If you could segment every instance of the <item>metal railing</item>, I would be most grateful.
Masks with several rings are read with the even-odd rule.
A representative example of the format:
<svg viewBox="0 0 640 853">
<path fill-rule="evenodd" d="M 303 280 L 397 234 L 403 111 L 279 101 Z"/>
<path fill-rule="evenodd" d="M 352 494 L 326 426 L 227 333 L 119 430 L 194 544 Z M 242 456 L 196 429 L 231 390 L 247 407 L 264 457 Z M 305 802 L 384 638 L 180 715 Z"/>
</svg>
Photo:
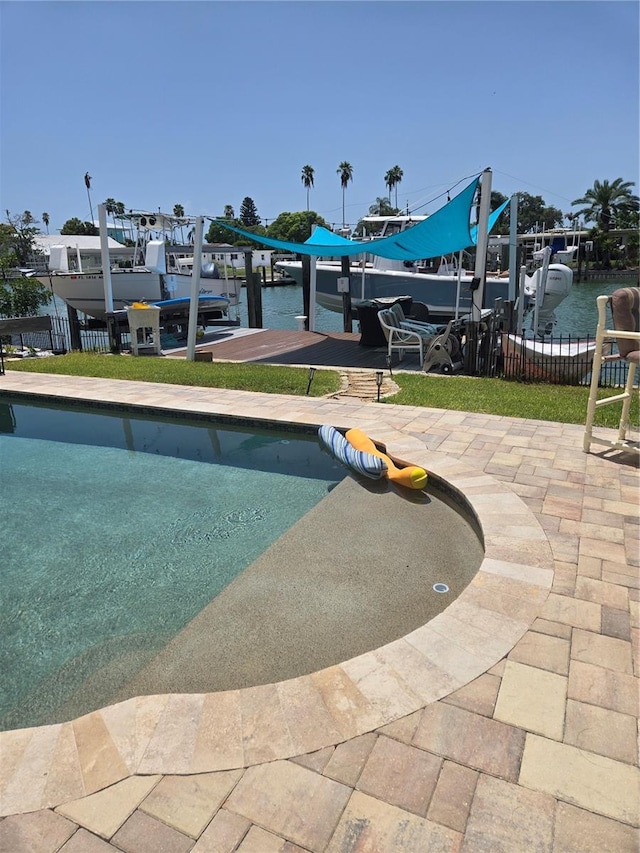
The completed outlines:
<svg viewBox="0 0 640 853">
<path fill-rule="evenodd" d="M 498 361 L 498 375 L 503 378 L 525 383 L 544 383 L 560 385 L 586 386 L 590 385 L 595 343 L 595 336 L 581 336 L 561 335 L 542 340 L 524 339 L 520 336 L 510 335 L 503 333 Z M 602 369 L 599 385 L 603 387 L 625 386 L 629 365 L 623 360 L 616 360 L 608 363 Z M 609 351 L 617 352 L 614 344 L 609 346 Z"/>
<path fill-rule="evenodd" d="M 457 332 L 462 352 L 459 358 L 466 358 L 466 351 L 471 345 L 477 357 L 466 359 L 463 373 L 504 379 L 524 383 L 542 383 L 572 385 L 589 385 L 595 337 L 557 336 L 543 342 L 528 340 L 522 345 L 523 337 L 505 334 L 497 317 L 490 322 L 483 323 L 477 338 L 471 340 L 465 339 L 468 330 L 462 326 Z M 34 350 L 62 354 L 80 349 L 86 352 L 109 353 L 111 349 L 107 329 L 81 323 L 74 340 L 68 318 L 53 316 L 50 330 L 24 332 L 10 335 L 0 333 L 0 375 L 3 370 L 5 358 L 18 350 Z M 603 367 L 600 380 L 601 387 L 616 387 L 625 385 L 628 365 L 623 360 L 610 362 Z M 130 334 L 122 328 L 121 345 L 124 350 L 130 349 Z M 168 335 L 160 341 L 164 347 L 177 346 L 176 342 Z"/>
</svg>

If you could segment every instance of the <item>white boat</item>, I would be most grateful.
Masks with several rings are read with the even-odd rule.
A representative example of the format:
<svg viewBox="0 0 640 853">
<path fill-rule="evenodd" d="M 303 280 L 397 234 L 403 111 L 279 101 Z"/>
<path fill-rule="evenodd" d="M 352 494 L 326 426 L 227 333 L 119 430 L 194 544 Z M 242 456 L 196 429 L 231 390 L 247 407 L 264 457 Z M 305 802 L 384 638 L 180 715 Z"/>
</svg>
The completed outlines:
<svg viewBox="0 0 640 853">
<path fill-rule="evenodd" d="M 363 245 L 363 254 L 358 261 L 350 263 L 350 286 L 353 305 L 355 309 L 361 302 L 384 298 L 411 296 L 413 300 L 427 305 L 431 322 L 443 323 L 471 312 L 473 287 L 476 283 L 473 273 L 461 267 L 460 262 L 462 255 L 442 257 L 434 263 L 423 261 L 390 260 L 379 255 L 367 257 L 365 241 Z M 316 301 L 325 309 L 338 312 L 343 311 L 343 293 L 338 291 L 337 279 L 343 276 L 340 259 L 316 261 Z M 428 218 L 424 216 L 365 217 L 362 222 L 381 227 L 375 237 L 383 238 L 399 233 Z M 497 298 L 508 299 L 509 274 L 487 275 L 484 290 L 484 304 L 492 308 Z M 547 279 L 550 291 L 563 290 L 565 297 L 570 289 L 573 276 L 571 269 L 561 264 L 551 264 Z M 276 267 L 292 277 L 298 284 L 302 284 L 302 261 L 287 260 L 277 262 Z M 530 285 L 524 289 L 527 304 L 533 301 L 536 290 L 535 274 L 528 281 Z"/>
<path fill-rule="evenodd" d="M 346 298 L 356 310 L 364 301 L 408 298 L 427 307 L 420 318 L 436 323 L 444 323 L 470 315 L 475 317 L 486 307 L 492 309 L 498 299 L 516 299 L 515 281 L 507 274 L 476 275 L 462 268 L 463 251 L 470 246 L 477 246 L 476 268 L 485 270 L 489 246 L 488 234 L 508 204 L 508 199 L 490 213 L 491 169 L 485 170 L 431 216 L 417 215 L 369 216 L 363 218 L 367 239 L 351 239 L 320 226 L 316 227 L 304 244 L 260 236 L 258 240 L 273 249 L 311 258 L 308 279 L 310 298 L 328 310 L 341 312 Z M 300 284 L 306 283 L 307 262 L 300 260 L 280 260 L 275 266 Z M 550 267 L 546 256 L 543 278 L 538 280 L 534 289 L 538 320 L 546 295 L 546 280 Z M 571 269 L 561 264 L 553 264 L 553 279 L 561 279 L 568 294 L 573 278 Z M 519 314 L 531 298 L 527 293 L 522 274 L 518 308 Z M 252 240 L 254 235 L 220 220 L 219 224 Z M 470 219 L 479 189 L 477 224 L 472 225 Z M 515 226 L 511 223 L 509 239 L 510 249 L 516 245 Z M 313 328 L 313 315 L 309 320 L 309 328 Z M 353 265 L 351 258 L 357 258 L 357 266 Z"/>
<path fill-rule="evenodd" d="M 504 361 L 503 370 L 505 375 L 514 378 L 524 377 L 529 380 L 542 381 L 557 384 L 579 384 L 591 371 L 596 344 L 596 340 L 590 341 L 559 342 L 535 340 L 512 334 L 505 334 L 502 338 L 502 354 Z"/>
<path fill-rule="evenodd" d="M 110 269 L 114 311 L 121 310 L 136 302 L 156 302 L 160 300 L 186 298 L 190 297 L 192 277 L 193 249 L 176 241 L 177 229 L 186 224 L 187 220 L 160 213 L 138 212 L 125 215 L 136 235 L 132 264 L 127 267 L 116 265 Z M 37 277 L 69 306 L 90 317 L 104 319 L 106 314 L 104 280 L 102 269 L 87 270 L 69 269 L 67 250 L 62 245 L 59 252 L 52 245 L 50 253 L 48 274 Z M 224 297 L 232 307 L 238 305 L 241 285 L 239 281 L 221 277 L 217 267 L 203 256 L 202 261 L 199 295 Z"/>
</svg>

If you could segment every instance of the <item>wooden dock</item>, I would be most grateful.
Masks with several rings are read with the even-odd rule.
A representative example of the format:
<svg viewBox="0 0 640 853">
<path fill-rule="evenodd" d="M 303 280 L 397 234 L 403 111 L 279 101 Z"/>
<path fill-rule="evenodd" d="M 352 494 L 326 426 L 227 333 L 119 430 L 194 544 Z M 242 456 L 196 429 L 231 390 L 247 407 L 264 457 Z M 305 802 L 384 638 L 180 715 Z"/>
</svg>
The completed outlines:
<svg viewBox="0 0 640 853">
<path fill-rule="evenodd" d="M 210 341 L 197 346 L 197 353 L 210 352 L 214 360 L 276 364 L 355 368 L 376 370 L 387 369 L 387 346 L 360 346 L 360 333 L 333 333 L 281 330 L 243 329 L 220 329 Z M 419 369 L 417 354 L 407 353 L 401 364 L 402 369 Z M 186 350 L 174 350 L 170 354 L 175 357 L 184 357 Z M 394 357 L 393 367 L 398 365 L 397 353 Z"/>
</svg>

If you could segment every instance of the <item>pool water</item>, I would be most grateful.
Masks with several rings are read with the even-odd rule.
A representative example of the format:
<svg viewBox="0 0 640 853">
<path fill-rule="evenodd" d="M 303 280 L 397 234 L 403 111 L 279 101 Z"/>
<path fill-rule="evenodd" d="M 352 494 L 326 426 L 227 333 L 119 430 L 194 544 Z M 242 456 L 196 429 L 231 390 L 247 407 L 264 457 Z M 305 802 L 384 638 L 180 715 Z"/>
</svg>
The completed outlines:
<svg viewBox="0 0 640 853">
<path fill-rule="evenodd" d="M 345 477 L 347 471 L 321 450 L 314 435 L 239 428 L 205 419 L 149 418 L 130 412 L 34 405 L 0 398 L 0 469 L 2 474 L 0 544 L 3 567 L 0 665 L 3 675 L 0 697 L 0 729 L 44 724 L 96 670 L 117 664 L 121 671 L 110 673 L 115 682 L 128 680 L 225 587 Z"/>
</svg>

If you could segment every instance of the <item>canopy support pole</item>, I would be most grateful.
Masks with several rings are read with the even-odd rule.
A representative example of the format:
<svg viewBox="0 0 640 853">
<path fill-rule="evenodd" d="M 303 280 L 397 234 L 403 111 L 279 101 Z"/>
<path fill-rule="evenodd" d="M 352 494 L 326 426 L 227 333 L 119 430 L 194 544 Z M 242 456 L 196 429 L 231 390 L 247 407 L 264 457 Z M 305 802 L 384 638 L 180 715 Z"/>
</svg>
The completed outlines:
<svg viewBox="0 0 640 853">
<path fill-rule="evenodd" d="M 109 252 L 106 208 L 106 204 L 98 204 L 98 212 L 101 256 L 107 329 L 109 339 L 110 351 L 115 354 L 120 352 L 120 338 L 116 326 L 114 311 L 112 286 L 110 253 Z M 82 268 L 79 248 L 76 244 L 79 271 L 82 272 Z"/>
<path fill-rule="evenodd" d="M 341 256 L 341 277 L 346 277 L 349 282 L 349 287 L 347 291 L 342 293 L 343 332 L 352 332 L 352 313 L 351 298 L 350 275 L 350 258 L 347 256 Z"/>
<path fill-rule="evenodd" d="M 517 264 L 517 226 L 518 204 L 518 194 L 513 194 L 510 200 L 510 220 L 509 243 L 509 273 L 508 300 L 514 303 L 516 298 Z"/>
<path fill-rule="evenodd" d="M 315 332 L 315 316 L 316 300 L 317 278 L 317 271 L 316 267 L 317 261 L 317 256 L 313 255 L 310 258 L 310 287 L 309 302 L 308 331 Z"/>
<path fill-rule="evenodd" d="M 481 313 L 484 297 L 488 235 L 488 223 L 490 207 L 492 176 L 491 168 L 483 170 L 480 188 L 480 205 L 477 238 L 475 270 L 474 277 L 480 281 L 476 290 L 472 292 L 472 322 L 479 322 L 481 318 Z"/>
<path fill-rule="evenodd" d="M 191 282 L 189 312 L 187 339 L 187 351 L 186 360 L 191 361 L 195 361 L 195 354 L 199 295 L 202 260 L 202 254 L 204 223 L 204 217 L 197 217 L 195 224 L 195 231 L 193 251 L 193 262 Z"/>
</svg>

